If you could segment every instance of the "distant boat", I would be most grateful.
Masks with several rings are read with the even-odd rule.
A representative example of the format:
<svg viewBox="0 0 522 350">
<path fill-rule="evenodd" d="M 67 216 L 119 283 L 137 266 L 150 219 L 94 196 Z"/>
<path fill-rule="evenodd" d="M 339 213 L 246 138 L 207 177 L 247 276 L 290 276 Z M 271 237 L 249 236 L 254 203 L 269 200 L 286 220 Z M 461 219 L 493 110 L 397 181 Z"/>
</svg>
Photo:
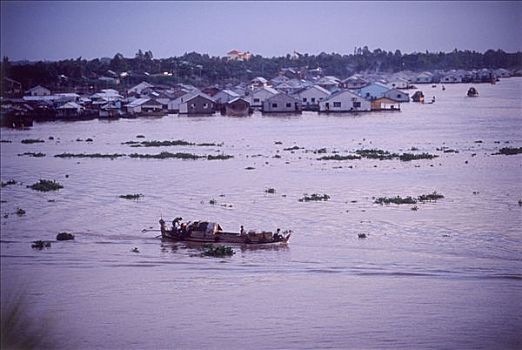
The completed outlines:
<svg viewBox="0 0 522 350">
<path fill-rule="evenodd" d="M 164 239 L 174 241 L 199 242 L 206 243 L 230 243 L 254 245 L 286 245 L 291 235 L 291 231 L 286 231 L 280 234 L 278 229 L 277 233 L 267 232 L 257 232 L 253 231 L 245 232 L 226 232 L 221 229 L 220 225 L 216 223 L 203 221 L 199 222 L 195 222 L 188 224 L 182 224 L 178 229 L 177 225 L 183 218 L 176 218 L 173 222 L 172 228 L 168 229 L 164 220 L 162 219 L 158 222 L 160 223 L 161 237 Z"/>
<path fill-rule="evenodd" d="M 473 87 L 470 87 L 467 93 L 468 98 L 469 97 L 478 97 L 478 95 L 479 95 L 477 90 Z"/>
<path fill-rule="evenodd" d="M 418 90 L 420 91 L 416 91 L 412 96 L 412 101 L 415 102 L 419 102 L 423 103 L 424 101 L 424 96 L 422 92 L 422 91 Z"/>
</svg>

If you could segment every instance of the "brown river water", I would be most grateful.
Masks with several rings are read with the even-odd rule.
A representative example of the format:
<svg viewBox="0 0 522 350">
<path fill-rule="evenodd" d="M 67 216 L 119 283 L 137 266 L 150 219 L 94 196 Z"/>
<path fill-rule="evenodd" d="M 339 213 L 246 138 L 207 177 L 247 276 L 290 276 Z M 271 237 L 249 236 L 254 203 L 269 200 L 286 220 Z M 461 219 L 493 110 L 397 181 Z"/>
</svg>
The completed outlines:
<svg viewBox="0 0 522 350">
<path fill-rule="evenodd" d="M 346 115 L 320 115 L 309 111 L 297 116 L 264 116 L 258 113 L 246 118 L 169 116 L 154 118 L 37 123 L 28 130 L 1 129 L 1 154 L 1 179 L 19 182 L 1 189 L 1 289 L 3 309 L 11 296 L 23 296 L 27 317 L 45 328 L 46 337 L 56 348 L 81 349 L 509 349 L 522 348 L 522 205 L 522 155 L 492 155 L 502 147 L 522 147 L 522 78 L 508 78 L 495 84 L 476 84 L 480 97 L 467 98 L 468 84 L 421 86 L 427 100 L 436 95 L 436 104 L 402 104 L 402 111 Z M 226 258 L 202 257 L 198 247 L 161 241 L 156 230 L 161 216 L 169 222 L 175 217 L 218 222 L 224 229 L 293 230 L 288 247 L 261 249 L 234 247 L 235 255 Z M 226 160 L 137 159 L 126 156 L 116 159 L 56 158 L 57 153 L 136 153 L 157 154 L 164 151 L 234 156 Z M 320 156 L 353 154 L 354 150 L 375 148 L 397 153 L 428 153 L 440 156 L 430 160 L 317 160 Z M 418 196 L 436 191 L 445 197 L 436 201 L 411 204 L 375 205 L 375 197 Z M 176 140 L 223 145 L 211 146 L 130 147 L 125 141 Z M 65 188 L 51 192 L 38 192 L 26 187 L 41 179 L 57 180 Z M 329 201 L 298 201 L 306 194 L 329 194 Z M 75 241 L 54 241 L 57 233 L 65 231 L 75 233 Z M 52 246 L 39 250 L 30 247 L 33 240 L 52 240 Z M 142 193 L 140 200 L 119 199 L 119 195 Z M 25 152 L 44 152 L 46 157 L 17 156 Z M 45 143 L 23 144 L 22 139 L 43 139 Z M 25 215 L 16 215 L 17 208 L 24 208 Z M 325 147 L 327 153 L 313 153 Z M 299 146 L 294 152 L 283 149 Z"/>
</svg>

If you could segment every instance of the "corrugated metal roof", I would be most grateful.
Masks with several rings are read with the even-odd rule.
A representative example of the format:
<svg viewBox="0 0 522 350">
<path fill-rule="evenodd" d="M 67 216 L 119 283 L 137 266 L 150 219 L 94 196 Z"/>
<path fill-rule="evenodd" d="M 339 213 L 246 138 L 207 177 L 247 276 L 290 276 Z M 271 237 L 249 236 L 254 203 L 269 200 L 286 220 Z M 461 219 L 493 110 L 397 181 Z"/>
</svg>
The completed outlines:
<svg viewBox="0 0 522 350">
<path fill-rule="evenodd" d="M 139 98 L 135 100 L 126 105 L 128 107 L 132 108 L 137 107 L 149 101 L 151 99 L 149 98 Z"/>
</svg>

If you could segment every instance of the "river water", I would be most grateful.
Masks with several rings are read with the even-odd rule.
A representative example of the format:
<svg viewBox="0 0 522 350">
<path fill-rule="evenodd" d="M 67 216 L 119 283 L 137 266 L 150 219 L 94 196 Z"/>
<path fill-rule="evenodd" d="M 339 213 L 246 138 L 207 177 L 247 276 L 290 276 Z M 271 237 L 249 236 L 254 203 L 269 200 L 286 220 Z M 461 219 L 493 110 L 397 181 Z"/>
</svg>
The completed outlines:
<svg viewBox="0 0 522 350">
<path fill-rule="evenodd" d="M 495 84 L 478 84 L 479 98 L 465 97 L 469 84 L 421 86 L 427 100 L 436 95 L 435 104 L 403 103 L 401 112 L 385 112 L 354 115 L 320 115 L 308 111 L 299 116 L 195 117 L 172 115 L 156 118 L 37 123 L 28 130 L 1 129 L 1 152 L 1 181 L 18 181 L 1 189 L 1 278 L 2 306 L 9 297 L 22 295 L 29 319 L 45 327 L 46 337 L 56 348 L 99 349 L 317 349 L 321 348 L 418 349 L 507 349 L 522 348 L 522 205 L 522 155 L 492 155 L 502 147 L 522 147 L 522 78 L 509 78 Z M 224 229 L 293 230 L 289 246 L 276 249 L 247 249 L 235 246 L 235 256 L 224 258 L 201 257 L 198 247 L 160 241 L 156 231 L 160 216 L 170 222 L 176 215 L 188 220 L 218 221 Z M 137 153 L 156 154 L 164 151 L 234 156 L 227 160 L 136 159 L 127 156 L 116 159 L 56 158 L 57 153 Z M 317 160 L 323 155 L 350 154 L 359 149 L 380 149 L 397 153 L 428 153 L 440 156 L 430 160 Z M 374 204 L 375 198 L 429 194 L 435 191 L 445 197 L 436 201 L 397 205 Z M 128 141 L 177 140 L 217 145 L 201 146 L 135 147 L 123 143 Z M 41 179 L 56 180 L 65 187 L 57 192 L 38 192 L 26 187 Z M 306 194 L 329 194 L 329 201 L 298 201 Z M 30 248 L 33 240 L 52 240 L 52 246 L 41 250 Z M 75 241 L 54 241 L 57 233 L 65 231 L 75 233 Z M 140 200 L 121 199 L 119 195 L 142 193 Z M 46 157 L 17 156 L 26 152 L 44 152 Z M 44 143 L 22 144 L 22 139 L 42 139 Z M 17 208 L 24 208 L 25 215 L 16 215 Z"/>
</svg>

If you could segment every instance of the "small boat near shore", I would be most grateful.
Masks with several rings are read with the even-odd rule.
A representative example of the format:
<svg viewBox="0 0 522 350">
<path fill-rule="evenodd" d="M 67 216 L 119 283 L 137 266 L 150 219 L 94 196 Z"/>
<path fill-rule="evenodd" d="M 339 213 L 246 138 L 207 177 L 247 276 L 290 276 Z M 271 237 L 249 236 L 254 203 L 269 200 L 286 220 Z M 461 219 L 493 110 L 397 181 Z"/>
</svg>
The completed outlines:
<svg viewBox="0 0 522 350">
<path fill-rule="evenodd" d="M 239 232 L 225 232 L 218 223 L 203 221 L 198 221 L 190 223 L 181 223 L 182 218 L 177 218 L 173 220 L 172 228 L 169 229 L 163 219 L 159 220 L 161 235 L 162 239 L 177 241 L 212 243 L 247 244 L 248 245 L 276 245 L 287 244 L 291 235 L 291 231 L 287 231 L 280 233 L 279 228 L 276 233 L 263 231 L 259 232 L 252 231 L 246 232 L 242 230 Z"/>
<path fill-rule="evenodd" d="M 469 97 L 477 97 L 479 94 L 477 90 L 473 87 L 470 87 L 467 93 L 468 98 Z"/>
</svg>

